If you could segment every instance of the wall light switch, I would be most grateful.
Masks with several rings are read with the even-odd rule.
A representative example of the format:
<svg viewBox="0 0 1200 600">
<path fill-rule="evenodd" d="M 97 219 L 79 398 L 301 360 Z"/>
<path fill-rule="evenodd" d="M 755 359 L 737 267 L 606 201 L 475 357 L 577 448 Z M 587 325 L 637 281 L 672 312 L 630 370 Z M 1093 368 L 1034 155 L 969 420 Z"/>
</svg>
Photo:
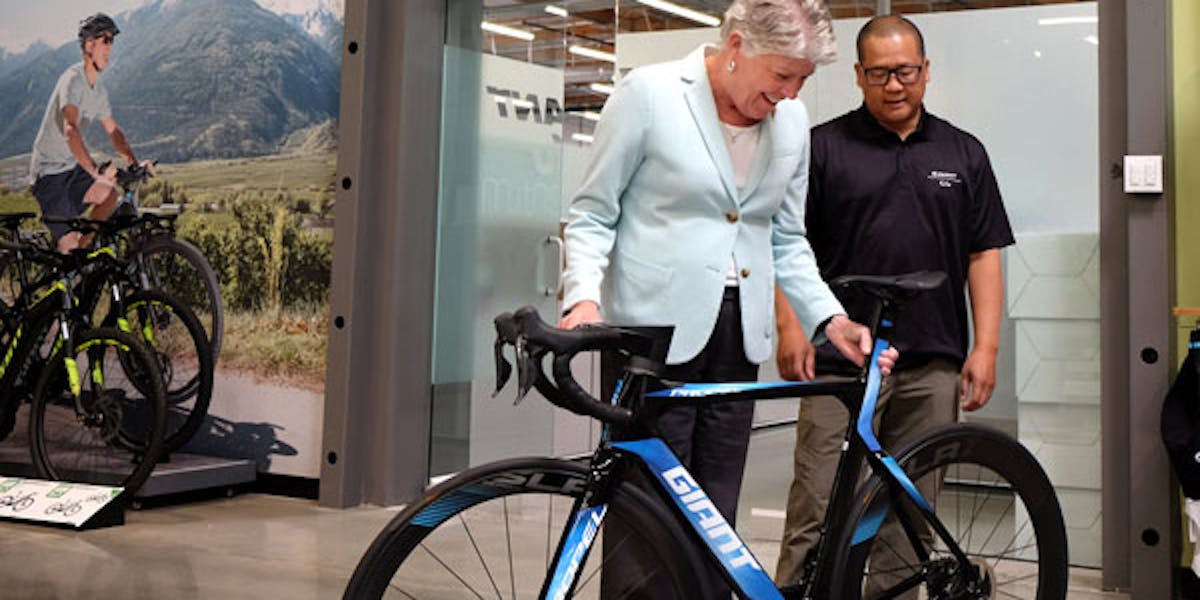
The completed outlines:
<svg viewBox="0 0 1200 600">
<path fill-rule="evenodd" d="M 1125 155 L 1124 160 L 1124 193 L 1145 193 L 1154 194 L 1163 192 L 1163 157 L 1159 155 Z"/>
</svg>

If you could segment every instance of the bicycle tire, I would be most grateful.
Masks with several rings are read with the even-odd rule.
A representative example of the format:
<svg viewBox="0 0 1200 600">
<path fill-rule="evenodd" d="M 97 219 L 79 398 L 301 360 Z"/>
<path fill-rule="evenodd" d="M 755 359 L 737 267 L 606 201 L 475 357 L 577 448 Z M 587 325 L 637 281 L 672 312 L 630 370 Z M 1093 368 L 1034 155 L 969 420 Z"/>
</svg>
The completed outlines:
<svg viewBox="0 0 1200 600">
<path fill-rule="evenodd" d="M 138 335 L 150 349 L 159 366 L 158 372 L 162 375 L 168 410 L 168 420 L 164 445 L 166 453 L 174 452 L 188 442 L 204 422 L 211 399 L 214 380 L 213 358 L 204 328 L 199 319 L 183 301 L 157 290 L 139 290 L 124 299 L 124 316 L 133 334 Z M 114 309 L 103 325 L 110 328 L 117 324 L 118 315 Z M 137 378 L 135 383 L 145 379 Z"/>
<path fill-rule="evenodd" d="M 588 468 L 565 460 L 525 458 L 497 462 L 468 470 L 430 489 L 423 499 L 403 510 L 376 537 L 357 566 L 344 593 L 345 599 L 408 598 L 458 598 L 480 596 L 507 598 L 537 598 L 547 575 L 548 567 L 572 506 L 584 492 Z M 613 501 L 629 503 L 627 529 L 656 550 L 655 556 L 668 557 L 661 566 L 675 590 L 630 591 L 633 597 L 694 599 L 707 597 L 706 590 L 698 589 L 694 574 L 706 566 L 692 542 L 664 506 L 630 484 L 620 483 Z M 598 597 L 600 578 L 597 572 L 602 561 L 601 540 L 598 536 L 580 571 L 574 598 Z M 498 563 L 485 561 L 482 547 L 508 558 L 508 570 Z M 479 543 L 485 533 L 495 533 L 502 540 Z M 519 512 L 519 531 L 513 533 L 512 512 Z M 518 578 L 516 568 L 527 567 L 528 576 Z M 454 556 L 455 550 L 468 550 L 465 556 Z M 503 516 L 503 532 L 496 522 Z M 441 574 L 447 581 L 432 581 Z"/>
<path fill-rule="evenodd" d="M 29 424 L 32 456 L 40 477 L 123 487 L 123 497 L 132 497 L 151 474 L 163 450 L 166 416 L 165 392 L 160 377 L 135 382 L 131 379 L 153 372 L 155 360 L 138 338 L 115 329 L 97 328 L 75 333 L 74 356 L 80 376 L 81 402 L 85 414 L 80 414 L 69 386 L 63 348 L 58 349 L 43 367 L 34 390 Z M 129 364 L 137 364 L 140 374 L 129 372 Z"/>
<path fill-rule="evenodd" d="M 868 557 L 881 538 L 875 535 L 854 544 L 857 527 L 889 509 L 890 497 L 887 484 L 874 474 L 859 489 L 856 507 L 839 537 L 829 581 L 834 585 L 834 598 L 850 600 L 873 596 L 872 591 L 899 579 L 911 576 L 921 580 L 930 598 L 977 598 L 1012 597 L 1060 600 L 1066 596 L 1068 572 L 1067 539 L 1061 509 L 1052 484 L 1032 454 L 1016 440 L 994 429 L 972 424 L 955 424 L 939 429 L 896 452 L 898 462 L 913 481 L 945 473 L 946 481 L 935 503 L 935 512 L 969 559 L 974 570 L 988 581 L 969 591 L 963 572 L 943 545 L 922 540 L 930 558 L 922 562 L 900 555 L 914 552 L 909 547 L 879 547 L 874 561 L 912 560 L 898 569 L 873 570 Z M 900 502 L 914 512 L 911 502 L 905 495 Z M 1012 540 L 1002 541 L 1012 530 Z"/>
<path fill-rule="evenodd" d="M 215 366 L 218 360 L 223 341 L 224 308 L 217 276 L 206 256 L 193 243 L 168 235 L 158 235 L 150 238 L 134 251 L 134 259 L 146 269 L 151 289 L 158 289 L 187 302 L 205 326 Z M 183 261 L 171 260 L 172 255 Z M 139 256 L 146 260 L 138 260 Z"/>
</svg>

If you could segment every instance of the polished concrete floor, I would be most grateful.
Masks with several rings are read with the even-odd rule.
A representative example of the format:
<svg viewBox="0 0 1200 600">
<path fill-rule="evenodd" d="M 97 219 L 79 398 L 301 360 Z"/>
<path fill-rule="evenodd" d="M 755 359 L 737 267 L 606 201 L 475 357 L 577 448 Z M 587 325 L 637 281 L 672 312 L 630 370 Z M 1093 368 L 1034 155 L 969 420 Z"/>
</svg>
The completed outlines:
<svg viewBox="0 0 1200 600">
<path fill-rule="evenodd" d="M 319 508 L 314 501 L 248 493 L 237 497 L 192 502 L 129 512 L 124 526 L 84 532 L 62 530 L 11 522 L 0 522 L 0 598 L 126 598 L 130 599 L 197 598 L 339 598 L 352 570 L 371 539 L 395 513 L 397 509 L 370 507 L 341 510 Z M 758 432 L 753 440 L 739 526 L 765 567 L 773 569 L 787 482 L 777 474 L 789 472 L 791 433 L 787 427 Z M 1069 597 L 1075 600 L 1124 599 L 1128 595 L 1100 592 L 1100 572 L 1088 569 L 1073 569 Z"/>
</svg>

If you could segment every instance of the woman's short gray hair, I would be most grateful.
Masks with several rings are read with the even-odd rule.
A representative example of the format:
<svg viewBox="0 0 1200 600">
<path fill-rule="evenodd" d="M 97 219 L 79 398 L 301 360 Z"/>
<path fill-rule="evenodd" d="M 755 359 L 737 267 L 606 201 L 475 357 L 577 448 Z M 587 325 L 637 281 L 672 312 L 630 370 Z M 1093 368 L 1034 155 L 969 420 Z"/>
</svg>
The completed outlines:
<svg viewBox="0 0 1200 600">
<path fill-rule="evenodd" d="M 828 64 L 836 60 L 837 55 L 831 15 L 823 0 L 733 0 L 725 14 L 721 30 L 722 43 L 727 43 L 733 31 L 740 32 L 750 54 L 776 54 L 809 60 L 816 65 Z"/>
</svg>

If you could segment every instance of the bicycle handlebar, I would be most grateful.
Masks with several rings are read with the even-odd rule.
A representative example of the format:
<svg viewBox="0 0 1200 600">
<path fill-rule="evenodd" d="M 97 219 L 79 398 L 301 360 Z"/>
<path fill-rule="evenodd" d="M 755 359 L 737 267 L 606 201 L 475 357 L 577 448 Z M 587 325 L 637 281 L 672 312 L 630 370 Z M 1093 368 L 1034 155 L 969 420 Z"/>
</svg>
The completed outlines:
<svg viewBox="0 0 1200 600">
<path fill-rule="evenodd" d="M 149 169 L 141 163 L 136 163 L 126 166 L 128 167 L 118 169 L 115 178 L 117 184 L 124 188 L 146 181 L 151 177 Z M 105 161 L 97 166 L 97 171 L 103 173 L 113 163 L 110 161 Z M 157 165 L 158 160 L 150 161 L 150 165 Z"/>
<path fill-rule="evenodd" d="M 497 370 L 497 385 L 493 397 L 501 390 L 511 375 L 512 367 L 503 356 L 504 345 L 515 346 L 518 377 L 518 403 L 531 388 L 535 388 L 552 403 L 573 412 L 618 425 L 627 425 L 633 423 L 633 413 L 628 409 L 598 400 L 584 389 L 574 378 L 570 368 L 571 359 L 580 352 L 596 350 L 614 350 L 630 355 L 630 367 L 652 375 L 661 373 L 670 336 L 656 336 L 629 328 L 604 325 L 587 325 L 570 331 L 556 328 L 543 321 L 535 308 L 526 305 L 513 313 L 503 313 L 494 320 L 497 336 L 494 348 Z M 831 282 L 831 287 L 853 287 L 874 297 L 882 309 L 896 310 L 908 300 L 920 294 L 939 287 L 946 282 L 946 273 L 938 271 L 923 271 L 891 276 L 842 276 Z M 553 354 L 552 380 L 545 375 L 542 362 L 547 353 Z M 880 325 L 877 318 L 870 326 L 873 339 Z"/>
<path fill-rule="evenodd" d="M 661 363 L 654 361 L 655 339 L 637 331 L 605 325 L 591 325 L 571 330 L 560 329 L 547 324 L 533 307 L 525 306 L 512 313 L 504 313 L 494 319 L 497 335 L 495 351 L 497 366 L 496 394 L 503 388 L 511 374 L 512 368 L 502 354 L 504 345 L 515 346 L 518 378 L 518 400 L 524 397 L 530 388 L 535 388 L 552 403 L 577 414 L 593 417 L 602 421 L 618 425 L 629 425 L 634 419 L 630 410 L 600 401 L 589 393 L 575 380 L 570 368 L 571 359 L 580 352 L 599 350 L 609 350 L 625 352 L 641 359 L 644 366 L 661 368 Z M 553 354 L 552 381 L 544 372 L 542 362 L 547 353 Z"/>
</svg>

